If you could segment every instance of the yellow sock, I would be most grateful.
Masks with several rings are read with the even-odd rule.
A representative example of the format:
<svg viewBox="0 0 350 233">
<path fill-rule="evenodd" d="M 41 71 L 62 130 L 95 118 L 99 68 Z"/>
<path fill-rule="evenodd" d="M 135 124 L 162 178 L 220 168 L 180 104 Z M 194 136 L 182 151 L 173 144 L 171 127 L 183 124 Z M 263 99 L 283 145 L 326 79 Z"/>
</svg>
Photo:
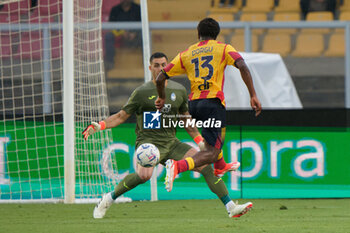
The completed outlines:
<svg viewBox="0 0 350 233">
<path fill-rule="evenodd" d="M 192 170 L 195 166 L 194 161 L 192 157 L 189 157 L 185 159 L 187 161 L 189 168 L 188 170 Z"/>
</svg>

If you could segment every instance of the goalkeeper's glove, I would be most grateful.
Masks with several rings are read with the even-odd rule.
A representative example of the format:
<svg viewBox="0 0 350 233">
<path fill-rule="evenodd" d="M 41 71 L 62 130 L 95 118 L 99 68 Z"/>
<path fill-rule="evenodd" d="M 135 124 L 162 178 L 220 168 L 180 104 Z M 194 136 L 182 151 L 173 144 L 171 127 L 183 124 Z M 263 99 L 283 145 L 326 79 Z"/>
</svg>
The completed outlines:
<svg viewBox="0 0 350 233">
<path fill-rule="evenodd" d="M 85 140 L 87 140 L 89 136 L 94 134 L 95 133 L 101 131 L 99 130 L 104 130 L 106 127 L 106 123 L 103 121 L 98 122 L 100 123 L 95 122 L 91 122 L 91 123 L 82 133 Z"/>
<path fill-rule="evenodd" d="M 200 135 L 199 135 L 195 137 L 194 140 L 198 146 L 200 150 L 200 151 L 204 151 L 206 150 L 204 140 L 202 136 Z"/>
</svg>

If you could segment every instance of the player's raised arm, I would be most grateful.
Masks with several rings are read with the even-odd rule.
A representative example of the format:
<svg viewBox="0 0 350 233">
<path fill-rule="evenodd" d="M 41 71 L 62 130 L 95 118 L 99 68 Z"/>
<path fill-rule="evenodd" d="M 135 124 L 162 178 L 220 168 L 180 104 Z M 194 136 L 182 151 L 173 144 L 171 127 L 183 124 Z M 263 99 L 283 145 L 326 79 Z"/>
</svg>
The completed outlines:
<svg viewBox="0 0 350 233">
<path fill-rule="evenodd" d="M 89 136 L 93 135 L 95 133 L 105 129 L 112 128 L 113 128 L 125 122 L 130 116 L 130 114 L 128 114 L 123 110 L 122 110 L 117 113 L 98 123 L 96 122 L 91 122 L 91 123 L 82 133 L 85 140 L 87 140 Z"/>
<path fill-rule="evenodd" d="M 156 79 L 156 83 L 158 95 L 158 97 L 155 102 L 155 104 L 156 108 L 160 110 L 164 105 L 166 96 L 165 95 L 165 81 L 171 77 L 179 75 L 186 73 L 186 71 L 182 65 L 181 58 L 181 53 L 180 53 L 165 67 L 164 67 L 158 75 Z"/>
<path fill-rule="evenodd" d="M 156 79 L 156 85 L 158 94 L 158 98 L 156 99 L 155 104 L 156 108 L 160 110 L 161 109 L 163 108 L 165 101 L 165 82 L 167 78 L 166 74 L 164 70 L 162 70 L 159 74 Z"/>
<path fill-rule="evenodd" d="M 257 97 L 253 83 L 251 74 L 248 67 L 243 59 L 239 59 L 236 63 L 236 66 L 240 71 L 242 78 L 246 85 L 248 89 L 250 96 L 250 102 L 251 106 L 255 111 L 256 112 L 255 116 L 257 116 L 260 114 L 261 110 L 261 105 L 259 100 Z"/>
</svg>

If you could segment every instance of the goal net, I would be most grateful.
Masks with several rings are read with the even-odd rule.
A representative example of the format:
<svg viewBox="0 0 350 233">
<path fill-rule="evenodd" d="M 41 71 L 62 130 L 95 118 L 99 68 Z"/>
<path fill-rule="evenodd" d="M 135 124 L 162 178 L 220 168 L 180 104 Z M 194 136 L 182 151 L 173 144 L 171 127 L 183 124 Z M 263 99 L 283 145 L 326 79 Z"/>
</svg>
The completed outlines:
<svg viewBox="0 0 350 233">
<path fill-rule="evenodd" d="M 62 0 L 39 0 L 33 6 L 31 0 L 1 1 L 0 18 L 0 93 L 1 97 L 0 106 L 0 201 L 59 201 L 64 199 L 64 156 L 63 101 L 74 101 L 75 149 L 75 196 L 77 200 L 99 198 L 102 193 L 112 190 L 119 179 L 113 149 L 109 146 L 112 138 L 110 129 L 103 131 L 88 140 L 84 141 L 81 133 L 91 121 L 99 121 L 106 118 L 109 114 L 103 65 L 103 56 L 101 34 L 101 10 L 102 0 L 74 0 L 74 100 L 63 100 L 63 59 Z"/>
</svg>

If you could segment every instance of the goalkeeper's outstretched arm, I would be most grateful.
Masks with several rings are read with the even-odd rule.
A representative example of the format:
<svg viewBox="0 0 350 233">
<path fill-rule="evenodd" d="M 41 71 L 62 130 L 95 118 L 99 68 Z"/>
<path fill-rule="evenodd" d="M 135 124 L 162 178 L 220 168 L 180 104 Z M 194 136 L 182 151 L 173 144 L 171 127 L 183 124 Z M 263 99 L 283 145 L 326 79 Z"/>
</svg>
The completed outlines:
<svg viewBox="0 0 350 233">
<path fill-rule="evenodd" d="M 130 116 L 131 115 L 127 113 L 123 110 L 121 110 L 117 113 L 112 115 L 106 119 L 104 121 L 106 125 L 106 129 L 108 128 L 112 128 L 116 127 L 121 124 L 125 122 Z"/>
<path fill-rule="evenodd" d="M 94 134 L 95 133 L 105 129 L 117 127 L 119 125 L 125 122 L 130 116 L 131 115 L 127 113 L 123 110 L 122 110 L 117 113 L 98 123 L 96 122 L 91 122 L 91 123 L 82 133 L 85 140 L 87 140 L 89 136 Z"/>
</svg>

